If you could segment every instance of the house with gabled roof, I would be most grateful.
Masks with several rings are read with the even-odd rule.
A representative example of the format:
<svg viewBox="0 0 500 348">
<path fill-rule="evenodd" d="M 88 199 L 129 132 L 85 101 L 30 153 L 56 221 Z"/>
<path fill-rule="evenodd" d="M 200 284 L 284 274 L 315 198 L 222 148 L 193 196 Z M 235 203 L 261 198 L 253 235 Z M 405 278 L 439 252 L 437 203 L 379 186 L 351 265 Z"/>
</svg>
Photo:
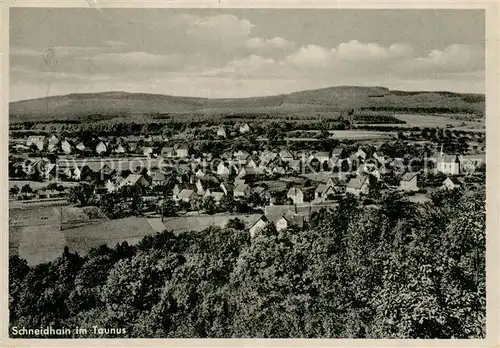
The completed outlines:
<svg viewBox="0 0 500 348">
<path fill-rule="evenodd" d="M 367 154 L 363 149 L 359 148 L 358 148 L 357 152 L 354 155 L 354 156 L 357 160 L 361 160 L 364 161 L 366 159 L 367 155 Z"/>
<path fill-rule="evenodd" d="M 189 156 L 189 151 L 188 146 L 182 145 L 180 146 L 178 146 L 175 150 L 175 156 L 178 158 L 185 158 Z"/>
<path fill-rule="evenodd" d="M 223 191 L 225 195 L 233 195 L 234 187 L 234 186 L 226 182 L 222 182 L 220 185 L 221 190 Z"/>
<path fill-rule="evenodd" d="M 271 151 L 265 150 L 260 154 L 259 158 L 262 164 L 263 163 L 269 163 L 273 160 L 278 156 L 276 153 Z"/>
<path fill-rule="evenodd" d="M 293 202 L 293 204 L 300 204 L 304 203 L 304 195 L 303 191 L 299 188 L 293 187 L 288 190 L 287 195 L 286 197 L 292 200 Z"/>
<path fill-rule="evenodd" d="M 117 154 L 122 154 L 126 153 L 126 150 L 122 144 L 118 144 L 114 149 L 113 152 Z"/>
<path fill-rule="evenodd" d="M 26 146 L 28 147 L 32 147 L 30 146 L 34 145 L 41 151 L 43 150 L 47 142 L 47 140 L 45 136 L 41 135 L 32 135 L 27 137 Z"/>
<path fill-rule="evenodd" d="M 149 186 L 149 182 L 145 179 L 143 175 L 137 174 L 129 174 L 128 176 L 119 182 L 118 187 L 119 188 L 126 186 L 140 186 L 145 187 Z"/>
<path fill-rule="evenodd" d="M 217 205 L 220 204 L 221 201 L 225 194 L 223 193 L 225 192 L 217 191 L 213 191 L 209 189 L 208 188 L 205 192 L 204 197 L 212 197 Z"/>
<path fill-rule="evenodd" d="M 263 221 L 267 221 L 273 224 L 277 231 L 283 230 L 292 226 L 296 226 L 303 227 L 304 225 L 305 218 L 303 214 L 297 214 L 296 210 L 294 206 L 285 205 L 277 206 L 270 205 L 265 207 L 265 215 L 266 220 L 262 219 Z"/>
<path fill-rule="evenodd" d="M 262 215 L 259 219 L 252 224 L 249 229 L 250 237 L 253 238 L 257 236 L 257 234 L 266 228 L 270 222 L 269 221 L 265 215 Z"/>
<path fill-rule="evenodd" d="M 337 193 L 333 185 L 325 184 L 319 184 L 315 191 L 315 202 L 322 202 L 329 199 L 329 197 L 333 196 Z"/>
<path fill-rule="evenodd" d="M 449 175 L 456 175 L 460 174 L 460 161 L 457 155 L 448 155 L 441 153 L 439 157 L 438 158 L 436 165 L 436 169 L 440 172 Z"/>
<path fill-rule="evenodd" d="M 418 191 L 419 189 L 417 183 L 418 172 L 408 172 L 406 173 L 405 173 L 401 176 L 400 181 L 399 189 L 405 191 Z"/>
<path fill-rule="evenodd" d="M 127 143 L 128 152 L 132 153 L 136 153 L 139 147 L 139 144 L 136 142 L 131 142 Z"/>
<path fill-rule="evenodd" d="M 458 188 L 462 186 L 462 182 L 457 178 L 452 176 L 449 176 L 444 180 L 442 186 L 440 186 L 444 189 L 452 190 L 453 189 Z"/>
<path fill-rule="evenodd" d="M 250 196 L 251 192 L 250 186 L 246 184 L 240 184 L 236 186 L 235 185 L 233 192 L 233 197 L 236 198 L 247 198 Z"/>
<path fill-rule="evenodd" d="M 47 150 L 50 152 L 54 152 L 58 150 L 58 145 L 60 141 L 58 137 L 54 135 L 53 135 L 48 139 L 48 143 Z"/>
<path fill-rule="evenodd" d="M 61 141 L 61 149 L 63 152 L 64 153 L 68 155 L 72 153 L 73 151 L 74 146 L 71 142 L 66 139 L 65 139 Z"/>
<path fill-rule="evenodd" d="M 369 193 L 369 176 L 367 175 L 360 175 L 358 176 L 350 179 L 346 186 L 346 193 L 348 193 L 352 194 L 356 196 L 360 196 L 361 194 L 365 194 L 365 195 Z"/>
<path fill-rule="evenodd" d="M 219 137 L 226 138 L 227 134 L 226 133 L 225 127 L 223 126 L 219 126 L 217 130 L 217 136 Z"/>
<path fill-rule="evenodd" d="M 240 162 L 240 163 L 242 162 L 246 163 L 246 162 L 250 157 L 250 153 L 244 150 L 240 150 L 234 153 L 234 158 Z"/>
<path fill-rule="evenodd" d="M 177 196 L 177 200 L 181 200 L 181 201 L 189 203 L 196 199 L 198 195 L 197 195 L 195 191 L 190 189 L 182 189 Z"/>
<path fill-rule="evenodd" d="M 279 152 L 279 157 L 280 157 L 282 161 L 287 162 L 291 161 L 295 158 L 294 157 L 290 150 L 286 149 L 284 149 Z"/>
<path fill-rule="evenodd" d="M 52 180 L 57 174 L 57 168 L 56 164 L 52 163 L 46 163 L 42 168 L 42 177 L 46 180 Z"/>
<path fill-rule="evenodd" d="M 336 159 L 340 158 L 342 156 L 343 152 L 344 149 L 341 147 L 337 147 L 332 150 L 331 158 L 332 157 Z"/>
<path fill-rule="evenodd" d="M 233 173 L 238 174 L 238 170 L 236 166 L 235 167 L 232 163 L 224 162 L 220 162 L 217 167 L 217 172 L 216 170 L 217 175 L 221 176 L 222 177 L 227 177 Z"/>
<path fill-rule="evenodd" d="M 155 186 L 163 185 L 166 179 L 166 175 L 163 173 L 159 171 L 158 171 L 152 175 L 152 185 Z"/>
<path fill-rule="evenodd" d="M 300 216 L 294 215 L 289 213 L 285 213 L 276 221 L 275 222 L 275 226 L 277 231 L 280 231 L 286 229 L 290 227 L 295 226 L 302 228 L 304 225 L 304 218 Z"/>
<path fill-rule="evenodd" d="M 239 132 L 242 134 L 248 133 L 250 131 L 250 127 L 249 127 L 248 123 L 246 123 L 242 124 L 239 128 Z"/>
<path fill-rule="evenodd" d="M 107 151 L 107 147 L 105 143 L 103 141 L 99 141 L 99 142 L 96 147 L 95 150 L 97 154 L 103 154 Z"/>
<path fill-rule="evenodd" d="M 166 146 L 162 148 L 161 153 L 161 157 L 166 158 L 171 158 L 175 157 L 175 152 L 174 147 L 173 147 Z"/>
<path fill-rule="evenodd" d="M 247 161 L 246 166 L 252 168 L 259 168 L 259 165 L 257 163 L 258 161 L 253 158 L 249 158 Z"/>
</svg>

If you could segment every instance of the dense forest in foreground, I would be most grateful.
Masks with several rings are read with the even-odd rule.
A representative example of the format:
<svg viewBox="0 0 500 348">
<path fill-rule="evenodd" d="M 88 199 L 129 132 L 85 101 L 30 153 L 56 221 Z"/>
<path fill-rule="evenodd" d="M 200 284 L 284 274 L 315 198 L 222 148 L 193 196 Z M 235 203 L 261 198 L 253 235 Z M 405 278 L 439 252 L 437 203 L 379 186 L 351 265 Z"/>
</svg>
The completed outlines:
<svg viewBox="0 0 500 348">
<path fill-rule="evenodd" d="M 118 245 L 113 249 L 103 246 L 82 257 L 65 250 L 61 257 L 53 262 L 30 267 L 18 256 L 11 256 L 9 264 L 10 326 L 35 328 L 49 325 L 53 327 L 124 328 L 126 333 L 113 337 L 231 337 L 328 338 L 483 338 L 485 334 L 485 192 L 483 188 L 468 192 L 456 190 L 433 194 L 431 203 L 419 204 L 401 201 L 392 196 L 386 197 L 382 206 L 364 206 L 352 198 L 346 198 L 335 213 L 321 212 L 313 217 L 306 229 L 275 232 L 270 228 L 250 241 L 248 232 L 233 226 L 225 229 L 215 228 L 176 236 L 168 232 L 146 237 L 137 246 Z"/>
</svg>

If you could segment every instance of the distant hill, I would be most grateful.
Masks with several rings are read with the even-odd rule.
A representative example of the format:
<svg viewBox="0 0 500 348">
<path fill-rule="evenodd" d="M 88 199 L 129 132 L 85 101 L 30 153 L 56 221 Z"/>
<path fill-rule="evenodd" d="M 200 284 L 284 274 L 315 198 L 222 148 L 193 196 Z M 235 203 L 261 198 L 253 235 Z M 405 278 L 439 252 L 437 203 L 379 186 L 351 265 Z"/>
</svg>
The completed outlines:
<svg viewBox="0 0 500 348">
<path fill-rule="evenodd" d="M 19 101 L 10 103 L 10 122 L 37 121 L 94 121 L 117 117 L 130 117 L 153 118 L 156 113 L 164 114 L 169 113 L 175 114 L 193 113 L 210 115 L 216 113 L 224 114 L 252 112 L 272 113 L 293 112 L 299 113 L 305 110 L 337 111 L 362 108 L 406 112 L 459 112 L 483 114 L 485 107 L 485 96 L 478 94 L 468 94 L 445 92 L 416 92 L 394 91 L 381 87 L 366 87 L 341 86 L 321 89 L 302 91 L 284 95 L 247 98 L 223 99 L 212 99 L 138 93 L 112 92 L 81 94 L 72 94 Z"/>
</svg>

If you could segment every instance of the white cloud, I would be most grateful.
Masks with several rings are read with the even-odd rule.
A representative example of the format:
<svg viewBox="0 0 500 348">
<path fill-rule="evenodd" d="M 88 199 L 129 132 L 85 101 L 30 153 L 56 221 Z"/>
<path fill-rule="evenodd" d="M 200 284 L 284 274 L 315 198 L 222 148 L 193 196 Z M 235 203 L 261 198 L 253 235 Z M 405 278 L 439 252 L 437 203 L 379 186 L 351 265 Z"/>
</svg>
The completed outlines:
<svg viewBox="0 0 500 348">
<path fill-rule="evenodd" d="M 352 40 L 346 43 L 341 43 L 337 46 L 330 49 L 314 45 L 309 45 L 301 48 L 296 52 L 287 57 L 287 61 L 297 66 L 325 67 L 335 64 L 362 62 L 377 62 L 381 61 L 408 57 L 412 55 L 412 49 L 408 45 L 402 44 L 396 44 L 386 47 L 376 43 L 362 43 L 356 40 Z"/>
<path fill-rule="evenodd" d="M 257 37 L 253 37 L 255 38 L 248 39 L 246 43 L 247 47 L 252 48 L 260 49 L 265 48 L 284 48 L 292 45 L 294 44 L 287 40 L 280 37 L 276 37 L 269 39 L 265 39 Z"/>
<path fill-rule="evenodd" d="M 292 54 L 287 57 L 286 61 L 296 66 L 302 66 L 306 67 L 315 66 L 325 66 L 334 56 L 334 49 L 328 50 L 323 47 L 311 44 L 304 47 L 299 48 L 299 50 Z"/>
<path fill-rule="evenodd" d="M 443 50 L 432 50 L 426 57 L 418 57 L 404 62 L 397 67 L 401 73 L 414 75 L 427 74 L 431 73 L 436 74 L 470 72 L 484 70 L 485 65 L 484 58 L 484 48 L 479 46 L 455 44 L 447 47 Z"/>
<path fill-rule="evenodd" d="M 395 44 L 385 47 L 376 43 L 362 43 L 356 40 L 352 40 L 348 42 L 339 44 L 334 51 L 335 56 L 340 59 L 351 60 L 379 60 L 410 56 L 412 53 L 412 49 L 408 45 L 402 44 Z"/>
<path fill-rule="evenodd" d="M 229 43 L 240 42 L 247 39 L 250 35 L 251 30 L 254 26 L 250 21 L 231 15 L 223 15 L 202 17 L 193 15 L 183 15 L 179 16 L 176 24 L 180 26 L 185 30 L 185 34 L 188 36 L 200 39 L 221 42 L 225 42 Z"/>
</svg>

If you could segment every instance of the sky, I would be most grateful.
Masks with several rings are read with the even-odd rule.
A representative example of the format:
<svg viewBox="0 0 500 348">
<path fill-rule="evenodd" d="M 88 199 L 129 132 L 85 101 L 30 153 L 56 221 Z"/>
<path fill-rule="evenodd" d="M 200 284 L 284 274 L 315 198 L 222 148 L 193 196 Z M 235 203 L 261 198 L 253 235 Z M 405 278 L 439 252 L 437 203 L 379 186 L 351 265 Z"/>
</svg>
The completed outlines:
<svg viewBox="0 0 500 348">
<path fill-rule="evenodd" d="M 343 85 L 380 86 L 400 90 L 433 90 L 478 93 L 485 92 L 485 19 L 483 10 L 468 10 L 280 9 L 114 9 L 10 8 L 10 100 L 14 101 L 62 94 L 119 91 L 216 98 L 228 98 L 273 95 L 303 90 Z"/>
</svg>

